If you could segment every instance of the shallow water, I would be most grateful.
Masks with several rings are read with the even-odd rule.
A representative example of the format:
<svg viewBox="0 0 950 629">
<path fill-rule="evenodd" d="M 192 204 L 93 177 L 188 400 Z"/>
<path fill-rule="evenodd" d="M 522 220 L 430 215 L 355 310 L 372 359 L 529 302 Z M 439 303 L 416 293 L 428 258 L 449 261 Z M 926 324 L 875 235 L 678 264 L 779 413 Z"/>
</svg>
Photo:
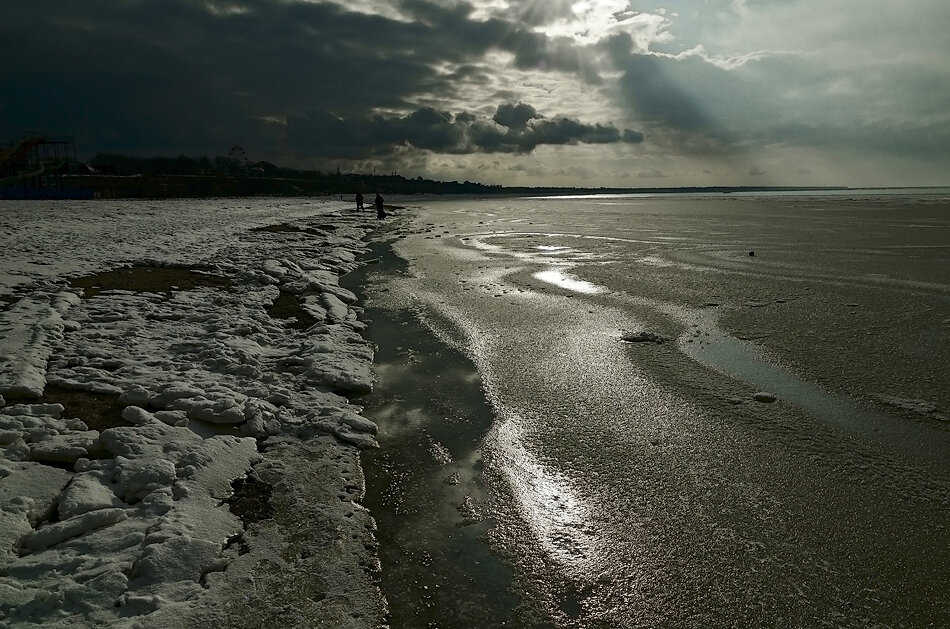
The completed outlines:
<svg viewBox="0 0 950 629">
<path fill-rule="evenodd" d="M 409 276 L 387 284 L 386 303 L 414 312 L 419 321 L 474 362 L 491 406 L 494 420 L 480 443 L 487 509 L 496 525 L 485 532 L 489 545 L 514 568 L 513 590 L 529 603 L 516 612 L 513 626 L 529 626 L 537 609 L 556 627 L 713 626 L 940 626 L 950 624 L 950 536 L 946 514 L 950 501 L 950 437 L 946 385 L 950 367 L 949 202 L 942 195 L 813 197 L 681 197 L 428 201 L 410 217 L 395 250 L 409 262 Z M 664 343 L 622 341 L 624 331 L 661 334 Z M 778 397 L 773 404 L 754 400 L 764 389 Z"/>
<path fill-rule="evenodd" d="M 393 627 L 501 627 L 511 619 L 520 600 L 511 591 L 512 569 L 481 540 L 493 523 L 484 511 L 486 492 L 481 473 L 483 461 L 479 447 L 494 418 L 473 365 L 456 350 L 433 336 L 411 310 L 383 309 L 379 299 L 406 268 L 385 243 L 375 243 L 368 257 L 381 261 L 380 266 L 366 267 L 346 279 L 355 290 L 369 290 L 377 296 L 366 300 L 367 335 L 376 345 L 375 361 L 377 380 L 373 394 L 364 398 L 364 415 L 378 424 L 380 449 L 364 451 L 361 461 L 368 484 L 364 503 L 376 521 L 382 568 L 380 580 L 390 611 L 389 621 Z"/>
</svg>

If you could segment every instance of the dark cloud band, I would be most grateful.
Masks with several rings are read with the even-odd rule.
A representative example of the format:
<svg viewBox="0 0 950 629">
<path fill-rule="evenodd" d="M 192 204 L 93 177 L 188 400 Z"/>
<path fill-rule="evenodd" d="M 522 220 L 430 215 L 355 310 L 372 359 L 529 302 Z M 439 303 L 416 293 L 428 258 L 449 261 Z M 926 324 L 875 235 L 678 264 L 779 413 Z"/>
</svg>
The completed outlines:
<svg viewBox="0 0 950 629">
<path fill-rule="evenodd" d="M 590 124 L 566 117 L 545 118 L 530 105 L 519 102 L 500 105 L 491 119 L 480 118 L 469 112 L 455 114 L 430 108 L 420 108 L 405 116 L 339 117 L 321 109 L 288 119 L 288 136 L 299 152 L 315 152 L 323 156 L 357 159 L 392 153 L 399 146 L 435 152 L 457 154 L 480 153 L 529 153 L 541 145 L 641 143 L 644 135 L 631 129 L 619 130 L 611 124 Z"/>
</svg>

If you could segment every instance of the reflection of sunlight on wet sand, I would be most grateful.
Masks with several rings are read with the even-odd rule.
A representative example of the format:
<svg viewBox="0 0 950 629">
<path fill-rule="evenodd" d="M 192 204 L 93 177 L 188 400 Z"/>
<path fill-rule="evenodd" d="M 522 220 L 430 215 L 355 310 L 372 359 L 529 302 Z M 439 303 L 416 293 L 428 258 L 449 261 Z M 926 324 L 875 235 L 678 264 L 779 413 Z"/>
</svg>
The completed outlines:
<svg viewBox="0 0 950 629">
<path fill-rule="evenodd" d="M 596 538 L 592 533 L 590 508 L 570 487 L 566 481 L 538 461 L 522 444 L 520 418 L 512 417 L 498 424 L 488 441 L 501 462 L 500 469 L 508 483 L 518 511 L 546 553 L 565 568 L 568 574 L 581 575 L 594 568 L 597 560 Z"/>
<path fill-rule="evenodd" d="M 602 287 L 566 274 L 558 269 L 551 269 L 534 273 L 533 277 L 540 280 L 571 291 L 587 294 L 596 294 L 606 290 Z"/>
<path fill-rule="evenodd" d="M 493 252 L 497 252 L 501 253 L 504 252 L 504 248 L 498 245 L 495 245 L 485 242 L 483 238 L 473 238 L 467 242 L 472 247 L 479 250 Z"/>
</svg>

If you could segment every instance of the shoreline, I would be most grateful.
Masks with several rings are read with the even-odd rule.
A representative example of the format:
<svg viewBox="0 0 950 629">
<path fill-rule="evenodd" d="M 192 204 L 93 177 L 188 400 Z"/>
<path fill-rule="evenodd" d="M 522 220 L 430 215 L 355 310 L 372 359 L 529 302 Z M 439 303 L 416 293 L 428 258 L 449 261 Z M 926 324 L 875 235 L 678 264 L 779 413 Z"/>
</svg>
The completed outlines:
<svg viewBox="0 0 950 629">
<path fill-rule="evenodd" d="M 212 253 L 186 263 L 188 251 L 170 251 L 164 260 L 141 256 L 123 280 L 102 270 L 130 268 L 100 252 L 99 273 L 68 283 L 57 273 L 15 286 L 16 299 L 5 299 L 1 313 L 0 403 L 0 503 L 5 555 L 0 570 L 0 617 L 11 623 L 40 623 L 46 626 L 283 626 L 381 627 L 386 607 L 373 579 L 379 568 L 372 515 L 360 504 L 366 491 L 358 451 L 375 446 L 375 427 L 352 401 L 372 389 L 372 348 L 362 337 L 361 308 L 353 293 L 339 285 L 339 277 L 359 267 L 373 223 L 340 202 L 297 206 L 294 216 L 270 224 L 235 223 L 219 243 L 194 242 L 193 252 L 208 247 Z M 64 390 L 84 397 L 55 401 Z"/>
<path fill-rule="evenodd" d="M 489 543 L 495 524 L 496 499 L 484 476 L 483 443 L 497 419 L 486 397 L 477 368 L 463 352 L 447 343 L 425 323 L 433 313 L 405 296 L 397 285 L 407 278 L 409 263 L 394 252 L 393 246 L 399 237 L 374 239 L 370 253 L 380 264 L 356 271 L 346 282 L 358 284 L 368 326 L 366 336 L 376 347 L 375 364 L 378 376 L 373 393 L 364 400 L 364 415 L 379 426 L 379 448 L 362 451 L 361 459 L 367 480 L 365 504 L 377 522 L 380 561 L 379 586 L 387 600 L 389 622 L 395 627 L 434 625 L 450 627 L 505 626 L 515 623 L 526 604 L 515 587 L 513 566 Z"/>
<path fill-rule="evenodd" d="M 590 205 L 526 200 L 501 212 L 492 202 L 431 205 L 395 244 L 396 252 L 412 261 L 411 276 L 393 280 L 388 299 L 409 301 L 411 311 L 476 362 L 499 421 L 484 445 L 486 475 L 500 500 L 490 543 L 511 559 L 528 599 L 553 620 L 545 626 L 686 624 L 698 618 L 709 625 L 766 623 L 791 618 L 823 618 L 832 623 L 865 618 L 884 625 L 936 622 L 947 615 L 932 587 L 946 576 L 942 502 L 947 496 L 947 465 L 922 459 L 909 440 L 897 451 L 876 422 L 866 421 L 864 432 L 846 431 L 781 388 L 718 369 L 686 353 L 693 344 L 714 353 L 721 337 L 749 338 L 764 353 L 734 357 L 729 366 L 757 369 L 764 364 L 782 369 L 805 396 L 846 393 L 862 403 L 876 393 L 921 400 L 917 414 L 896 422 L 926 421 L 934 443 L 946 443 L 943 391 L 926 380 L 941 375 L 941 346 L 920 341 L 941 338 L 946 324 L 935 306 L 908 322 L 907 295 L 894 285 L 938 284 L 945 213 L 926 201 L 907 207 L 850 201 L 826 208 L 824 200 L 799 209 L 784 209 L 785 200 L 710 208 L 704 203 Z M 850 380 L 863 380 L 864 388 L 842 391 L 826 384 L 805 390 L 810 374 L 826 373 L 830 382 L 847 366 L 828 369 L 833 360 L 853 363 Z M 801 369 L 773 357 L 791 346 L 811 360 Z M 887 273 L 888 285 L 864 286 L 864 273 Z M 920 368 L 900 368 L 904 357 L 918 357 Z M 779 230 L 773 221 L 780 207 L 789 214 Z M 875 378 L 899 371 L 883 390 Z M 883 255 L 886 245 L 899 245 L 899 256 Z M 926 305 L 939 306 L 945 287 Z M 876 342 L 887 344 L 888 352 L 874 353 Z M 719 323 L 730 312 L 744 317 Z M 422 348 L 418 360 L 435 353 Z"/>
</svg>

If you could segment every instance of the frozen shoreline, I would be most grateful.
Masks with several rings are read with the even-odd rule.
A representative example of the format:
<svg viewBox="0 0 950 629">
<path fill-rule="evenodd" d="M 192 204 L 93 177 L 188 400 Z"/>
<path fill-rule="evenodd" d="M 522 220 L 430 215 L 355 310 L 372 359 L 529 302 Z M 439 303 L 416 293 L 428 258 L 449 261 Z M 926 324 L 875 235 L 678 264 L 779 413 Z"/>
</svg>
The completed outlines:
<svg viewBox="0 0 950 629">
<path fill-rule="evenodd" d="M 360 266 L 355 257 L 367 249 L 361 239 L 376 225 L 340 202 L 222 200 L 197 207 L 146 202 L 5 204 L 0 207 L 0 241 L 7 250 L 0 272 L 0 395 L 0 515 L 4 557 L 0 565 L 0 616 L 6 623 L 41 623 L 45 626 L 254 626 L 266 624 L 354 627 L 380 626 L 386 609 L 372 577 L 377 569 L 373 519 L 359 503 L 365 491 L 358 449 L 375 446 L 375 428 L 348 399 L 372 389 L 372 349 L 362 337 L 355 295 L 337 284 L 340 276 Z M 122 418 L 81 416 L 52 392 L 79 392 L 112 401 Z M 72 285 L 69 278 L 112 271 Z M 109 227 L 121 220 L 124 229 L 117 238 Z"/>
</svg>

